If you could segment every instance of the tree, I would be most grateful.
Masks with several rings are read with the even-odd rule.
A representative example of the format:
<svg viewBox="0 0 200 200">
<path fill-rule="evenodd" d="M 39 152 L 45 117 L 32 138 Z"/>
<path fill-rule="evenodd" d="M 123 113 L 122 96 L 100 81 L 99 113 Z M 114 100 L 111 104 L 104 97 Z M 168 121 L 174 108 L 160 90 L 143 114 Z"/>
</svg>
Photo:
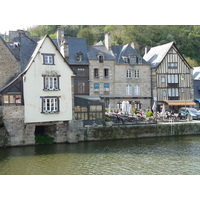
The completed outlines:
<svg viewBox="0 0 200 200">
<path fill-rule="evenodd" d="M 88 45 L 93 45 L 95 40 L 94 35 L 92 32 L 89 28 L 84 28 L 80 30 L 77 35 L 78 38 L 85 38 Z"/>
</svg>

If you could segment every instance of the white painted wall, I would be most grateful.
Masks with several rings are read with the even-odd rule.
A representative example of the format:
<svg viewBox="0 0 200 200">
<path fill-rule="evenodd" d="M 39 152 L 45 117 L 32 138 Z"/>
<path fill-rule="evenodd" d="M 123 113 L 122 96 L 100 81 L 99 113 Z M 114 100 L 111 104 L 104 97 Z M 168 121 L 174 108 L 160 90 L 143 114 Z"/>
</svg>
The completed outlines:
<svg viewBox="0 0 200 200">
<path fill-rule="evenodd" d="M 54 121 L 63 121 L 72 119 L 72 93 L 71 76 L 73 76 L 73 72 L 64 60 L 63 58 L 52 43 L 50 39 L 46 37 L 34 60 L 31 64 L 29 69 L 24 75 L 23 79 L 24 87 L 24 100 L 25 114 L 24 119 L 25 117 L 25 123 L 45 122 Z M 60 91 L 43 91 L 43 79 L 42 75 L 50 71 L 54 71 L 61 75 L 60 80 L 59 78 L 60 84 Z M 42 101 L 41 96 L 59 96 L 60 108 L 60 113 L 48 114 L 41 113 L 42 109 Z M 55 65 L 43 65 L 43 57 L 42 53 L 48 53 L 55 54 Z M 32 54 L 35 54 L 38 48 L 36 46 L 36 51 Z"/>
</svg>

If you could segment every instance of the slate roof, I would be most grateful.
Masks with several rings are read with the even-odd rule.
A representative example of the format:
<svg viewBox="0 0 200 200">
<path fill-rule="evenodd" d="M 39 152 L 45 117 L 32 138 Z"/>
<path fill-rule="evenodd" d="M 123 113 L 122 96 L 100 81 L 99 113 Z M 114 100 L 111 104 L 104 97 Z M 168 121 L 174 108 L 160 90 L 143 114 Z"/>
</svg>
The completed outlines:
<svg viewBox="0 0 200 200">
<path fill-rule="evenodd" d="M 88 49 L 88 59 L 92 59 L 94 60 L 98 59 L 98 56 L 96 55 L 103 54 L 104 56 L 104 60 L 115 60 L 115 58 L 110 50 L 109 52 L 106 47 L 102 45 L 97 45 L 95 46 L 88 46 L 87 51 Z"/>
<path fill-rule="evenodd" d="M 33 52 L 35 49 L 37 45 L 37 41 L 40 39 L 35 39 L 35 41 L 30 38 L 24 34 L 19 34 L 19 37 L 14 38 L 14 42 L 8 42 L 7 45 L 8 47 L 15 56 L 18 61 L 19 61 L 20 65 L 20 72 L 24 70 L 29 61 L 31 57 Z"/>
<path fill-rule="evenodd" d="M 163 45 L 161 45 L 154 47 L 151 48 L 148 53 L 143 56 L 144 60 L 145 60 L 150 63 L 152 68 L 156 68 L 162 61 L 168 52 L 174 44 L 174 42 L 171 42 Z"/>
<path fill-rule="evenodd" d="M 70 65 L 89 65 L 89 63 L 87 55 L 87 46 L 85 38 L 65 38 L 65 39 L 69 46 L 69 59 L 68 61 Z M 83 54 L 83 60 L 81 62 L 77 61 L 77 57 L 76 53 L 79 53 L 77 52 L 82 52 Z M 53 40 L 54 44 L 56 44 L 56 46 L 58 46 L 57 41 L 58 40 Z"/>
<path fill-rule="evenodd" d="M 147 63 L 134 48 L 130 47 L 132 46 L 128 44 L 124 45 L 120 45 L 112 46 L 111 47 L 113 54 L 116 58 L 116 64 L 124 64 L 124 62 L 123 57 L 127 57 L 131 55 L 135 55 L 138 59 L 142 59 L 142 63 L 144 64 L 148 64 Z"/>
</svg>

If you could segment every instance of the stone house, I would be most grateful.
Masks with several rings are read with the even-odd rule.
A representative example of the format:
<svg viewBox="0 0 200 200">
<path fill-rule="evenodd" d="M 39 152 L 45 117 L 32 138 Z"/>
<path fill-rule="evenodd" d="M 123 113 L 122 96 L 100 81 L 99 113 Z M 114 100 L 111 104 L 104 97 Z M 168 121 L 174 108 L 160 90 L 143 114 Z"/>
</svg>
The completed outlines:
<svg viewBox="0 0 200 200">
<path fill-rule="evenodd" d="M 4 120 L 4 125 L 10 136 L 10 145 L 14 145 L 35 144 L 35 135 L 41 131 L 54 137 L 55 142 L 65 142 L 67 141 L 72 142 L 77 140 L 77 134 L 72 133 L 78 126 L 78 121 L 72 121 L 73 113 L 72 109 L 73 105 L 73 79 L 74 73 L 58 49 L 49 36 L 45 36 L 42 40 L 38 41 L 36 46 L 24 70 L 12 81 L 3 88 L 1 90 Z M 74 122 L 76 126 L 73 125 Z"/>
<path fill-rule="evenodd" d="M 136 48 L 136 47 L 128 44 L 126 45 L 121 45 L 111 46 L 111 36 L 108 32 L 105 36 L 105 44 L 101 42 L 94 46 L 88 47 L 88 57 L 90 64 L 90 95 L 94 95 L 99 96 L 101 100 L 105 102 L 107 108 L 114 110 L 120 110 L 122 107 L 122 102 L 127 101 L 134 107 L 138 109 L 146 109 L 150 107 L 151 95 L 151 74 L 150 65 L 141 57 Z"/>
<path fill-rule="evenodd" d="M 111 102 L 110 101 L 110 97 L 115 95 L 115 86 L 115 58 L 112 53 L 112 52 L 107 49 L 103 42 L 99 42 L 94 46 L 88 46 L 88 58 L 90 63 L 89 67 L 90 87 L 90 94 L 91 96 L 95 96 L 104 101 L 107 109 Z"/>
<path fill-rule="evenodd" d="M 7 45 L 5 41 L 0 37 L 0 73 L 0 88 L 4 87 L 4 86 L 18 74 L 19 64 L 14 54 L 10 50 Z"/>
<path fill-rule="evenodd" d="M 172 110 L 177 112 L 180 107 L 185 106 L 194 106 L 195 104 L 193 101 L 194 97 L 193 86 L 193 79 L 192 75 L 193 73 L 193 69 L 187 62 L 183 56 L 174 42 L 171 42 L 166 44 L 153 47 L 148 51 L 147 50 L 143 58 L 151 64 L 152 78 L 152 86 L 151 90 L 153 99 L 151 100 L 153 105 L 153 101 L 157 102 L 158 108 L 157 106 L 158 111 L 161 111 L 161 107 L 165 104 L 167 110 Z"/>
</svg>

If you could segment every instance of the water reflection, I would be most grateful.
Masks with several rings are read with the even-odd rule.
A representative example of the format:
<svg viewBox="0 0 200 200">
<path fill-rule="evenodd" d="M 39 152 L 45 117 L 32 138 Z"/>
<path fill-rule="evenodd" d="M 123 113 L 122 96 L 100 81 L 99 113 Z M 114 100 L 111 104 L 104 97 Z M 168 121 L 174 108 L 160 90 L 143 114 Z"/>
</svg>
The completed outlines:
<svg viewBox="0 0 200 200">
<path fill-rule="evenodd" d="M 45 145 L 22 147 L 0 149 L 0 174 L 200 174 L 200 158 L 199 154 L 200 150 L 200 136 L 191 136 L 189 137 L 177 137 L 161 138 L 141 139 L 125 140 L 90 142 L 74 144 L 65 144 Z"/>
</svg>

